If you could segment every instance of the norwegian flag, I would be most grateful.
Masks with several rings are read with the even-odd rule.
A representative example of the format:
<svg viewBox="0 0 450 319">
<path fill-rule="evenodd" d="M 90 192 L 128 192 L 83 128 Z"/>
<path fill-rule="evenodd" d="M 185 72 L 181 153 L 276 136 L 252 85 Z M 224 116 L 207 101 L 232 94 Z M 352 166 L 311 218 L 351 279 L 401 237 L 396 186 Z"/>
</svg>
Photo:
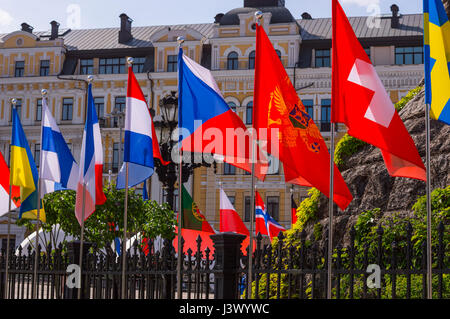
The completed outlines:
<svg viewBox="0 0 450 319">
<path fill-rule="evenodd" d="M 348 128 L 348 134 L 375 146 L 380 149 L 387 169 L 391 176 L 412 178 L 426 181 L 425 167 L 413 141 L 396 111 L 393 104 L 367 55 L 358 40 L 342 8 L 337 0 L 333 0 L 333 12 L 332 16 L 333 26 L 332 49 L 332 108 L 331 121 L 335 123 L 344 123 Z"/>
<path fill-rule="evenodd" d="M 270 216 L 260 195 L 256 190 L 255 203 L 255 214 L 256 234 L 261 233 L 261 235 L 267 235 L 272 239 L 273 237 L 277 237 L 279 233 L 286 230 L 285 228 L 278 223 Z"/>
</svg>

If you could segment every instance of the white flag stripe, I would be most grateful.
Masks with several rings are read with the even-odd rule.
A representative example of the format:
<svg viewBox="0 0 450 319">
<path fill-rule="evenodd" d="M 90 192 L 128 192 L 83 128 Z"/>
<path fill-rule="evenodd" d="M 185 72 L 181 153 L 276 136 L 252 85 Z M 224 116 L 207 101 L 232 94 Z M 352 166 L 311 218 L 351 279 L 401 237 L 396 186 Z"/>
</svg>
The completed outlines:
<svg viewBox="0 0 450 319">
<path fill-rule="evenodd" d="M 185 55 L 183 53 L 183 59 L 185 63 L 189 68 L 195 76 L 196 76 L 213 89 L 218 94 L 223 98 L 222 94 L 211 72 L 207 69 L 203 67 Z"/>
<path fill-rule="evenodd" d="M 126 97 L 126 113 L 125 130 L 130 131 L 151 137 L 152 137 L 151 126 L 151 119 L 146 102 L 132 97 Z"/>
</svg>

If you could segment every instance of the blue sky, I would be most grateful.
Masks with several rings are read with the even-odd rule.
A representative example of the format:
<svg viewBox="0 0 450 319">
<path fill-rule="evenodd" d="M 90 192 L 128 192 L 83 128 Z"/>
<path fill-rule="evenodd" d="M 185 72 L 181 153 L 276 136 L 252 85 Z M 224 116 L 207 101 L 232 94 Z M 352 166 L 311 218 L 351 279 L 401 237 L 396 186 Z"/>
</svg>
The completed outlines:
<svg viewBox="0 0 450 319">
<path fill-rule="evenodd" d="M 119 15 L 124 12 L 133 19 L 133 26 L 161 25 L 197 23 L 206 23 L 214 21 L 214 16 L 218 13 L 224 13 L 236 7 L 242 7 L 243 0 L 138 0 L 131 1 L 115 0 L 0 0 L 0 33 L 15 31 L 19 29 L 22 22 L 26 22 L 34 27 L 34 31 L 41 31 L 50 29 L 49 21 L 57 20 L 63 29 L 69 26 L 73 28 L 94 28 L 119 27 Z M 382 14 L 390 14 L 390 6 L 395 2 L 399 7 L 402 14 L 414 13 L 420 13 L 422 9 L 422 0 L 339 0 L 348 16 L 360 16 L 372 14 L 377 6 Z M 303 12 L 308 12 L 314 17 L 331 17 L 331 0 L 286 0 L 286 6 L 291 12 L 295 18 L 299 18 Z"/>
</svg>

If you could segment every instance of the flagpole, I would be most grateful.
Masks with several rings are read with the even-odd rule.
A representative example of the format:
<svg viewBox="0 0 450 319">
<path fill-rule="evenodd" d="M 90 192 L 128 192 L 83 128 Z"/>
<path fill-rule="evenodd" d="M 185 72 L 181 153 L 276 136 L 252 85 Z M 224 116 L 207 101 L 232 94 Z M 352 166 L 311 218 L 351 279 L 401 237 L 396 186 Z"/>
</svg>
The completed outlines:
<svg viewBox="0 0 450 319">
<path fill-rule="evenodd" d="M 179 201 L 178 214 L 178 224 L 177 245 L 178 249 L 177 268 L 177 287 L 178 299 L 182 299 L 182 258 L 183 252 L 181 249 L 182 242 L 181 238 L 182 216 L 182 163 L 183 157 L 182 148 L 180 142 L 178 143 L 179 151 L 179 173 L 178 190 L 179 192 L 178 196 Z M 176 39 L 180 50 L 185 40 L 185 39 L 182 35 Z M 178 105 L 179 111 L 179 117 L 180 115 L 180 108 Z M 178 124 L 180 125 L 180 120 Z"/>
<path fill-rule="evenodd" d="M 9 263 L 10 241 L 10 236 L 11 214 L 11 208 L 12 192 L 11 177 L 10 179 L 9 194 L 8 212 L 8 216 L 7 237 L 7 247 L 6 252 L 5 279 L 5 288 L 4 293 L 5 299 L 9 298 L 8 293 L 8 283 L 9 267 Z M 11 101 L 12 106 L 15 110 L 15 108 L 17 101 L 14 97 Z M 9 155 L 10 167 L 11 168 L 11 152 Z M 11 173 L 11 169 L 10 170 L 10 175 Z"/>
<path fill-rule="evenodd" d="M 425 113 L 426 119 L 426 185 L 427 207 L 427 298 L 432 300 L 432 223 L 431 200 L 431 191 L 430 168 L 430 118 L 430 104 L 426 104 L 426 109 Z"/>
<path fill-rule="evenodd" d="M 85 211 L 85 199 L 86 185 L 84 181 L 83 180 L 82 203 L 82 215 L 81 230 L 80 247 L 79 262 L 80 274 L 79 272 L 80 287 L 78 287 L 78 294 L 77 298 L 81 300 L 81 292 L 82 288 L 81 281 L 82 275 L 81 277 L 82 269 L 83 255 L 84 241 Z"/>
<path fill-rule="evenodd" d="M 35 251 L 34 269 L 33 276 L 33 284 L 32 299 L 35 299 L 37 296 L 37 286 L 38 282 L 37 277 L 37 273 L 39 258 L 38 252 L 39 240 L 40 219 L 41 201 L 41 179 L 42 157 L 42 149 L 41 149 L 39 159 L 38 181 L 37 190 L 37 219 L 36 228 Z M 41 92 L 43 104 L 44 106 L 44 100 L 48 93 L 46 89 L 42 89 Z M 43 124 L 44 120 L 41 120 L 41 148 L 43 144 L 42 145 Z"/>
<path fill-rule="evenodd" d="M 333 239 L 333 221 L 334 189 L 334 152 L 335 144 L 334 137 L 335 123 L 331 121 L 331 129 L 330 152 L 330 169 L 329 202 L 329 221 L 328 238 L 327 261 L 327 299 L 332 299 L 332 261 Z"/>
</svg>

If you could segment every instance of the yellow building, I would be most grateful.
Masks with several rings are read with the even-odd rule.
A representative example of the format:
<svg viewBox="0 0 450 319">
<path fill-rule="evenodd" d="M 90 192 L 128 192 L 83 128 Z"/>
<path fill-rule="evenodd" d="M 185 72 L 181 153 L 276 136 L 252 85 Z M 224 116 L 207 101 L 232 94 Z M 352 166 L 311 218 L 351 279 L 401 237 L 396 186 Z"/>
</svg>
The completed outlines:
<svg viewBox="0 0 450 319">
<path fill-rule="evenodd" d="M 50 32 L 36 32 L 25 22 L 20 31 L 0 35 L 0 150 L 8 162 L 11 126 L 11 98 L 18 99 L 17 107 L 33 153 L 38 156 L 40 150 L 41 88 L 49 91 L 49 104 L 54 116 L 73 152 L 75 159 L 79 159 L 83 126 L 85 119 L 85 78 L 90 74 L 94 75 L 93 92 L 102 131 L 104 154 L 104 178 L 114 177 L 119 166 L 119 121 L 110 116 L 114 108 L 122 112 L 125 106 L 126 86 L 126 58 L 132 56 L 135 62 L 133 68 L 157 120 L 160 116 L 159 101 L 172 91 L 177 91 L 177 37 L 184 36 L 186 40 L 183 46 L 186 55 L 211 70 L 226 101 L 250 128 L 253 106 L 254 58 L 255 48 L 255 11 L 263 11 L 262 23 L 302 100 L 307 110 L 321 130 L 323 136 L 328 142 L 330 134 L 331 68 L 331 18 L 314 19 L 306 12 L 297 20 L 286 7 L 283 0 L 244 0 L 243 6 L 215 16 L 212 23 L 139 27 L 132 27 L 132 21 L 125 13 L 120 16 L 120 26 L 116 28 L 76 30 L 60 29 L 58 22 L 52 21 Z M 350 22 L 372 61 L 383 83 L 395 102 L 418 84 L 423 76 L 423 60 L 422 41 L 423 23 L 421 14 L 380 17 L 379 26 L 371 26 L 369 17 L 350 18 Z M 248 223 L 250 210 L 250 176 L 239 169 L 226 165 L 218 164 L 216 175 L 213 168 L 199 167 L 186 185 L 207 220 L 219 230 L 219 187 L 223 187 L 243 219 Z M 297 203 L 306 196 L 307 189 L 285 184 L 282 165 L 273 159 L 270 173 L 265 183 L 257 182 L 257 186 L 272 216 L 286 227 L 290 227 L 291 188 Z M 150 190 L 151 198 L 161 202 L 166 198 L 155 173 L 151 180 Z M 338 125 L 337 139 L 343 135 L 345 127 Z"/>
</svg>

